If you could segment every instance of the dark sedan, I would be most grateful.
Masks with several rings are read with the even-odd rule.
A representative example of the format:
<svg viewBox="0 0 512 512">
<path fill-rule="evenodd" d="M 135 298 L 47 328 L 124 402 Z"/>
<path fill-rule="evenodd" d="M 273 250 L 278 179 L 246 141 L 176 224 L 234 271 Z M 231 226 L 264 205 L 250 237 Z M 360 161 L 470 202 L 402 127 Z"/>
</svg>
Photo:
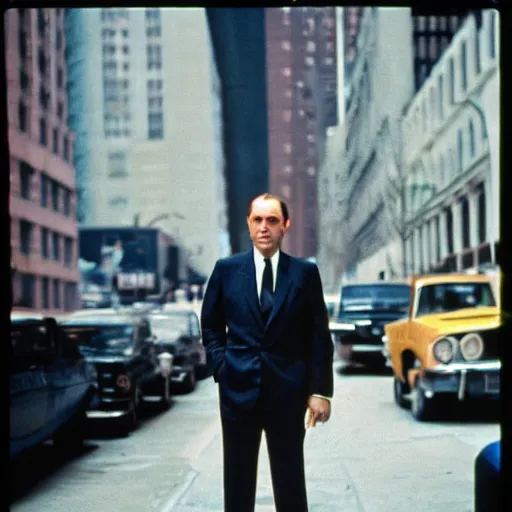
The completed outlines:
<svg viewBox="0 0 512 512">
<path fill-rule="evenodd" d="M 375 283 L 347 284 L 342 287 L 337 321 L 330 322 L 330 329 L 335 339 L 335 343 L 339 356 L 347 363 L 356 363 L 378 368 L 386 366 L 386 359 L 383 353 L 384 345 L 383 341 L 384 331 L 384 326 L 388 323 L 407 316 L 410 302 L 410 285 L 406 283 L 397 283 L 381 281 Z"/>
<path fill-rule="evenodd" d="M 206 353 L 202 343 L 199 320 L 197 315 L 193 309 L 179 309 L 174 311 L 166 311 L 149 315 L 149 320 L 152 331 L 156 337 L 155 343 L 163 350 L 169 352 L 173 357 L 171 376 L 171 380 L 174 389 L 189 393 L 195 389 L 197 379 L 206 376 L 207 372 Z"/>
<path fill-rule="evenodd" d="M 143 315 L 117 313 L 87 316 L 83 312 L 60 321 L 67 335 L 77 340 L 81 350 L 88 360 L 95 363 L 98 374 L 98 384 L 99 392 L 91 404 L 87 417 L 96 419 L 109 418 L 118 421 L 121 428 L 126 432 L 136 428 L 139 413 L 144 405 L 156 404 L 163 408 L 167 408 L 171 401 L 169 378 L 162 373 L 158 357 L 158 351 L 147 320 Z"/>
<path fill-rule="evenodd" d="M 86 410 L 95 392 L 96 380 L 96 372 L 94 366 L 86 361 L 75 344 L 58 328 L 56 320 L 50 317 L 26 316 L 12 315 L 11 320 L 11 363 L 9 368 L 10 418 L 10 454 L 13 459 L 26 450 L 52 438 L 57 446 L 67 450 L 77 448 L 81 445 L 85 432 L 83 427 L 86 419 Z"/>
</svg>

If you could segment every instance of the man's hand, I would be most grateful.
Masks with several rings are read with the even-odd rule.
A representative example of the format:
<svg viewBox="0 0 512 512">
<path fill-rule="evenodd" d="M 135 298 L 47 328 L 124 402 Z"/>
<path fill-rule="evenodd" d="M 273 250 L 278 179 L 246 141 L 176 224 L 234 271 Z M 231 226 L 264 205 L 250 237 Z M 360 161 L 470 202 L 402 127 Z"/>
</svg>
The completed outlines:
<svg viewBox="0 0 512 512">
<path fill-rule="evenodd" d="M 323 423 L 327 422 L 330 416 L 331 410 L 331 404 L 327 399 L 315 396 L 310 396 L 308 400 L 309 418 L 309 426 L 315 426 L 318 421 Z"/>
</svg>

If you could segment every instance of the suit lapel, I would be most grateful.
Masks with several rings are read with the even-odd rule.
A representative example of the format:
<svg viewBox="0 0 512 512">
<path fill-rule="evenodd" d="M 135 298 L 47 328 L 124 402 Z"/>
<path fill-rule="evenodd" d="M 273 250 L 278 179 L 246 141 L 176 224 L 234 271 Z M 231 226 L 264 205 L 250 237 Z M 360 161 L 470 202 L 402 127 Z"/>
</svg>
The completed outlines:
<svg viewBox="0 0 512 512">
<path fill-rule="evenodd" d="M 244 296 L 248 304 L 250 310 L 258 323 L 263 323 L 259 301 L 257 294 L 256 275 L 253 253 L 252 249 L 251 251 L 247 252 L 243 264 L 240 269 L 240 278 L 244 293 Z"/>
<path fill-rule="evenodd" d="M 280 254 L 277 272 L 277 277 L 274 301 L 274 306 L 267 322 L 266 326 L 268 327 L 285 303 L 288 295 L 288 291 L 292 282 L 290 274 L 290 256 L 282 252 Z"/>
</svg>

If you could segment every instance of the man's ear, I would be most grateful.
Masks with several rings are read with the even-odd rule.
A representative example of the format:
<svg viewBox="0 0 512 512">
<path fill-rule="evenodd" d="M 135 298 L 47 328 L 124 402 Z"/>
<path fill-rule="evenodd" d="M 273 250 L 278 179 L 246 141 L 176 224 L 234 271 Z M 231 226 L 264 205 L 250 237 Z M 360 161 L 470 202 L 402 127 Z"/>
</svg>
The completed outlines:
<svg viewBox="0 0 512 512">
<path fill-rule="evenodd" d="M 285 232 L 289 229 L 291 221 L 289 218 L 285 221 L 284 226 L 284 232 Z"/>
</svg>

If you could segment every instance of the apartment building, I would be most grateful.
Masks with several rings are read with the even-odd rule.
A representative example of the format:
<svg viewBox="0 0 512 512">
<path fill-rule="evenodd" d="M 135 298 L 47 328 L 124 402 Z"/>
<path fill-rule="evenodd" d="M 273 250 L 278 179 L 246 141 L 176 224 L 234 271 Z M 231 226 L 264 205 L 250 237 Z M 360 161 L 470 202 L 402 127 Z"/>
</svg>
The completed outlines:
<svg viewBox="0 0 512 512">
<path fill-rule="evenodd" d="M 77 285 L 79 277 L 77 262 L 77 226 L 75 214 L 75 173 L 73 165 L 74 135 L 67 122 L 68 102 L 66 91 L 66 38 L 64 30 L 64 9 L 9 9 L 5 14 L 8 134 L 10 158 L 10 203 L 13 288 L 13 307 L 41 311 L 51 314 L 77 308 Z"/>
<path fill-rule="evenodd" d="M 80 220 L 85 225 L 155 225 L 167 232 L 184 248 L 194 269 L 205 276 L 210 273 L 217 258 L 229 254 L 230 250 L 227 228 L 222 131 L 221 92 L 204 9 L 146 8 L 69 9 L 66 25 L 67 32 L 75 43 L 68 54 L 68 60 L 74 71 L 68 84 L 71 120 L 77 132 L 76 168 L 83 202 Z"/>
</svg>

